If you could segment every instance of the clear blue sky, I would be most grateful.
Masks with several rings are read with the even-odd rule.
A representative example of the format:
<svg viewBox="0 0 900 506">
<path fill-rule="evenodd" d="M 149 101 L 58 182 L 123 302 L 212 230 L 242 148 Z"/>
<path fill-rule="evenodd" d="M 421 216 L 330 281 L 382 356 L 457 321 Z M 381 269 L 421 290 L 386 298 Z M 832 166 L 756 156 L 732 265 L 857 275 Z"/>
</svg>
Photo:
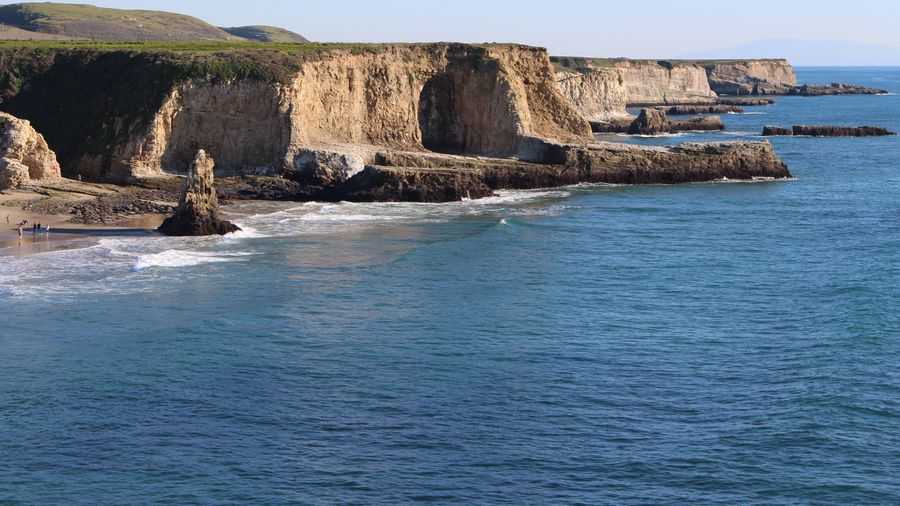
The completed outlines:
<svg viewBox="0 0 900 506">
<path fill-rule="evenodd" d="M 801 64 L 900 64 L 900 0 L 758 0 L 754 1 L 690 0 L 634 0 L 630 1 L 582 0 L 293 0 L 189 0 L 96 0 L 95 4 L 112 7 L 170 10 L 194 15 L 218 25 L 271 24 L 286 27 L 317 41 L 402 42 L 412 41 L 517 42 L 548 47 L 554 55 L 623 56 L 647 58 L 732 56 L 741 57 L 784 55 Z"/>
</svg>

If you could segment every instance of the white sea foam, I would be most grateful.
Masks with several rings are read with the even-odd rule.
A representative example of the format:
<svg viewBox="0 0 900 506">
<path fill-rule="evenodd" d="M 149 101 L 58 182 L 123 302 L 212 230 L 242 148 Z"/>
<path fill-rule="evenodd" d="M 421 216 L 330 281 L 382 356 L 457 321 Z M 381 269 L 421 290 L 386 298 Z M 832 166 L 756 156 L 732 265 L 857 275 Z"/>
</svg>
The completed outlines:
<svg viewBox="0 0 900 506">
<path fill-rule="evenodd" d="M 222 263 L 239 261 L 256 254 L 251 252 L 233 252 L 229 253 L 176 250 L 167 250 L 159 253 L 143 255 L 138 256 L 132 270 L 137 272 L 154 267 L 166 268 L 187 267 L 213 263 Z"/>
</svg>

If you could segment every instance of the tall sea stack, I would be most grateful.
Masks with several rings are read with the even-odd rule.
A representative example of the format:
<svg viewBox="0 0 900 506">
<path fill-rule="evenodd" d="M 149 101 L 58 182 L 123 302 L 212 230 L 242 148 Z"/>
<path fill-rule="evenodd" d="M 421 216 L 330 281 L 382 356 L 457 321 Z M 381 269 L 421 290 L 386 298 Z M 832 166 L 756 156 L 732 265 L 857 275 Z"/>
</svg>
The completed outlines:
<svg viewBox="0 0 900 506">
<path fill-rule="evenodd" d="M 218 215 L 218 202 L 214 186 L 214 160 L 201 149 L 196 155 L 185 183 L 185 188 L 175 215 L 165 220 L 158 230 L 165 235 L 176 236 L 196 236 L 223 235 L 239 231 L 239 227 L 227 221 L 220 219 Z"/>
</svg>

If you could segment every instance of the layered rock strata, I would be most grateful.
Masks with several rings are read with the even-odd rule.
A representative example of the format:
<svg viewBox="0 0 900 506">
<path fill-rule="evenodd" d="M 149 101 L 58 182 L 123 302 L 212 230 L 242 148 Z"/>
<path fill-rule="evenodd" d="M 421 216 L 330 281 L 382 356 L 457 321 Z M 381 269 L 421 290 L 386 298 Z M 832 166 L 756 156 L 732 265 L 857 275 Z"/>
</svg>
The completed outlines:
<svg viewBox="0 0 900 506">
<path fill-rule="evenodd" d="M 590 139 L 590 126 L 558 91 L 546 51 L 531 47 L 498 45 L 427 44 L 346 48 L 339 46 L 308 54 L 295 55 L 263 50 L 236 52 L 227 56 L 111 51 L 56 50 L 38 54 L 19 52 L 0 62 L 0 71 L 24 80 L 27 85 L 5 91 L 2 107 L 32 119 L 58 151 L 68 176 L 82 175 L 91 180 L 126 181 L 136 178 L 181 172 L 201 145 L 216 159 L 219 175 L 276 175 L 291 171 L 317 172 L 328 160 L 309 160 L 306 147 L 324 144 L 354 144 L 494 156 L 528 156 L 533 137 L 568 142 Z M 80 129 L 59 127 L 83 119 Z M 202 57 L 210 60 L 202 65 L 196 62 Z"/>
<path fill-rule="evenodd" d="M 237 178 L 228 188 L 228 196 L 308 199 L 445 201 L 479 197 L 508 184 L 517 189 L 586 182 L 683 182 L 749 176 L 769 177 L 774 172 L 766 151 L 753 145 L 662 150 L 594 145 L 590 126 L 581 113 L 590 100 L 575 106 L 566 97 L 545 49 L 500 45 L 425 44 L 323 48 L 307 54 L 252 49 L 224 54 L 192 54 L 63 49 L 0 55 L 0 90 L 3 108 L 20 111 L 41 127 L 60 154 L 67 175 L 82 175 L 89 180 L 124 181 L 182 173 L 201 146 L 214 158 L 217 175 Z M 204 210 L 216 208 L 204 177 L 184 203 L 186 211 L 169 226 L 192 233 L 221 233 L 217 220 L 205 218 Z M 659 63 L 653 71 L 671 82 L 685 82 L 678 70 Z M 593 84 L 599 90 L 624 84 L 607 76 Z M 612 76 L 635 71 L 616 67 Z M 83 128 L 68 127 L 78 120 Z"/>
<path fill-rule="evenodd" d="M 43 136 L 36 131 L 29 122 L 5 113 L 0 113 L 0 190 L 17 188 L 30 182 L 43 182 L 50 181 L 60 178 L 61 169 L 55 154 L 49 147 Z"/>
<path fill-rule="evenodd" d="M 762 60 L 705 61 L 697 62 L 706 69 L 710 88 L 720 95 L 773 95 L 786 94 L 797 85 L 797 78 L 794 69 L 787 60 L 778 59 Z"/>
<path fill-rule="evenodd" d="M 159 232 L 172 236 L 196 236 L 223 235 L 239 231 L 240 227 L 220 218 L 218 201 L 214 183 L 214 173 L 215 161 L 200 149 L 191 165 L 188 177 L 185 181 L 184 189 L 175 215 L 165 220 L 159 228 Z"/>
<path fill-rule="evenodd" d="M 769 126 L 763 128 L 762 136 L 800 136 L 823 137 L 860 137 L 883 136 L 891 136 L 896 135 L 896 133 L 880 127 L 863 126 L 859 127 L 823 126 L 796 125 L 789 129 Z"/>
</svg>

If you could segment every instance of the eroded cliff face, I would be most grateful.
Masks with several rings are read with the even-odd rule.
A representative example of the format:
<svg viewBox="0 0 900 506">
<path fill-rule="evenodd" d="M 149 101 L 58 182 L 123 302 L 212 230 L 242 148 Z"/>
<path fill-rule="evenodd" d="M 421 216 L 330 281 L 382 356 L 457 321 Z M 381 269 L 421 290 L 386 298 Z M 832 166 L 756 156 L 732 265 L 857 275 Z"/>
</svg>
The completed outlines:
<svg viewBox="0 0 900 506">
<path fill-rule="evenodd" d="M 534 138 L 568 142 L 590 139 L 590 126 L 556 88 L 549 58 L 544 49 L 508 45 L 474 46 L 458 44 L 376 46 L 365 50 L 339 48 L 292 59 L 285 79 L 186 77 L 178 65 L 161 65 L 152 56 L 114 53 L 88 56 L 62 52 L 29 77 L 29 85 L 8 97 L 3 107 L 34 116 L 47 132 L 50 143 L 59 142 L 64 172 L 99 180 L 122 180 L 184 171 L 198 149 L 204 149 L 217 160 L 218 174 L 281 174 L 302 169 L 302 156 L 310 147 L 358 145 L 496 156 L 541 157 L 533 150 Z M 75 124 L 81 117 L 87 120 L 82 128 L 57 128 L 56 123 Z M 79 82 L 90 76 L 91 88 Z"/>
<path fill-rule="evenodd" d="M 43 136 L 34 129 L 29 122 L 5 113 L 0 113 L 0 189 L 15 188 L 33 181 L 37 182 L 58 179 L 61 175 L 61 170 L 55 154 L 49 147 Z"/>
<path fill-rule="evenodd" d="M 663 61 L 656 62 L 623 60 L 615 63 L 615 67 L 622 73 L 627 90 L 628 104 L 634 106 L 688 104 L 702 104 L 715 102 L 717 96 L 710 86 L 705 69 L 698 65 L 687 63 Z"/>
<path fill-rule="evenodd" d="M 579 111 L 590 122 L 611 122 L 622 121 L 632 117 L 625 108 L 629 106 L 696 104 L 710 104 L 716 101 L 717 96 L 710 88 L 706 72 L 703 67 L 690 63 L 617 59 L 612 60 L 584 58 L 555 57 L 557 87 L 561 92 Z"/>
<path fill-rule="evenodd" d="M 797 85 L 797 79 L 794 69 L 787 60 L 738 60 L 736 61 L 717 61 L 699 62 L 705 67 L 711 88 L 718 94 L 729 95 L 756 95 L 785 94 Z"/>
<path fill-rule="evenodd" d="M 581 71 L 572 71 L 564 70 L 556 73 L 557 84 L 561 92 L 578 110 L 588 120 L 594 122 L 605 122 L 631 118 L 626 109 L 628 102 L 628 94 L 623 74 L 615 69 L 607 68 L 598 68 Z"/>
</svg>

